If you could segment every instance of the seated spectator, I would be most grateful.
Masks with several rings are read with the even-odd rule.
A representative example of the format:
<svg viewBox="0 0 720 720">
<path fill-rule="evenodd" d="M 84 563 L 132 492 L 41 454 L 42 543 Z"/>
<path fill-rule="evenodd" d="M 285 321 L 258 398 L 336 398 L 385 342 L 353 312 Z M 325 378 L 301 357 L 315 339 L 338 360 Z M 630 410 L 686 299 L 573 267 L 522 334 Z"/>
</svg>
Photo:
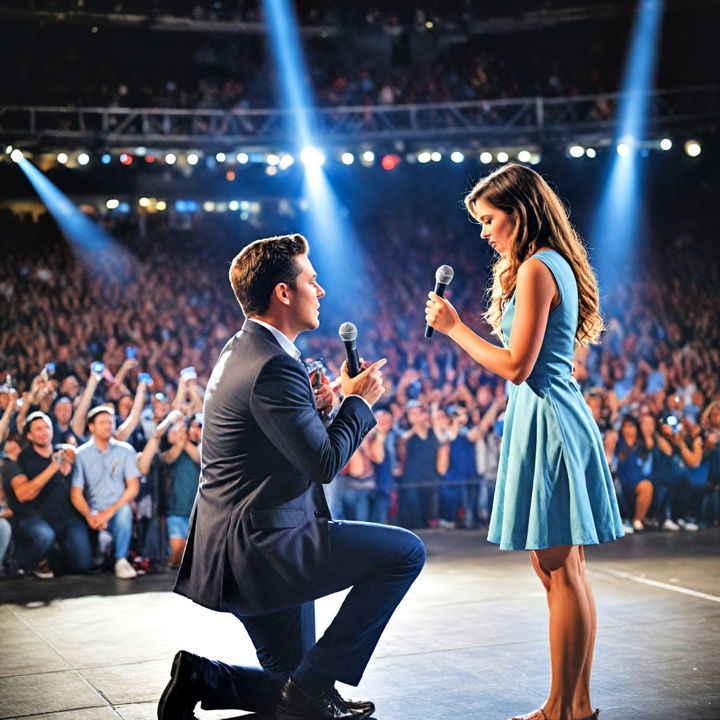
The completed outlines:
<svg viewBox="0 0 720 720">
<path fill-rule="evenodd" d="M 119 579 L 133 579 L 138 574 L 127 559 L 132 534 L 133 518 L 131 502 L 139 492 L 139 473 L 135 450 L 128 444 L 114 439 L 114 410 L 111 406 L 103 405 L 94 408 L 88 414 L 88 426 L 92 438 L 77 450 L 75 468 L 72 480 L 71 498 L 73 504 L 85 519 L 89 528 L 93 530 L 108 530 L 114 540 L 115 554 L 114 572 Z"/>
<path fill-rule="evenodd" d="M 17 464 L 7 461 L 3 468 L 3 482 L 5 494 L 13 514 L 12 522 L 17 534 L 21 565 L 42 578 L 52 577 L 53 573 L 46 558 L 57 541 L 59 546 L 61 567 L 72 572 L 85 572 L 92 565 L 92 551 L 89 532 L 71 504 L 66 478 L 71 474 L 75 453 L 70 445 L 54 453 L 51 441 L 53 431 L 52 420 L 43 412 L 34 412 L 28 416 L 25 429 L 29 445 L 18 455 Z"/>
<path fill-rule="evenodd" d="M 183 419 L 176 423 L 168 432 L 169 447 L 160 457 L 166 469 L 168 490 L 167 527 L 170 548 L 170 567 L 179 567 L 185 547 L 190 516 L 197 492 L 200 473 L 200 442 L 202 427 L 202 415 L 196 415 L 187 424 Z"/>
<path fill-rule="evenodd" d="M 653 485 L 649 479 L 650 469 L 650 456 L 640 438 L 640 428 L 636 419 L 627 415 L 622 422 L 615 452 L 617 475 L 621 485 L 626 512 L 631 516 L 633 532 L 641 532 L 645 529 L 644 522 L 652 501 L 653 493 Z"/>
<path fill-rule="evenodd" d="M 81 444 L 83 440 L 80 436 L 76 435 L 72 428 L 71 423 L 73 412 L 72 402 L 70 398 L 66 396 L 62 396 L 56 400 L 51 412 L 51 418 L 53 422 L 53 438 L 52 442 L 54 446 L 65 443 L 69 443 L 77 446 Z"/>
</svg>

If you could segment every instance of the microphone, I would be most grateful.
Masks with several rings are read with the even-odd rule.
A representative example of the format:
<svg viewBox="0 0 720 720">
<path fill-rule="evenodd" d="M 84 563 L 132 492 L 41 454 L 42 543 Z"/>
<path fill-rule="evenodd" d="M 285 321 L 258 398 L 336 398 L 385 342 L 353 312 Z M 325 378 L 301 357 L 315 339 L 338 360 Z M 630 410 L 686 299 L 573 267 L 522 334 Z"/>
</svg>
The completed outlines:
<svg viewBox="0 0 720 720">
<path fill-rule="evenodd" d="M 452 267 L 448 265 L 441 265 L 436 271 L 435 278 L 436 282 L 434 292 L 441 297 L 443 297 L 447 288 L 454 276 L 454 271 Z M 431 338 L 434 332 L 434 328 L 426 324 L 425 333 L 425 338 Z"/>
<path fill-rule="evenodd" d="M 349 377 L 356 377 L 360 372 L 360 364 L 356 344 L 357 334 L 357 328 L 352 322 L 344 322 L 339 329 L 339 335 L 345 346 L 347 358 L 347 365 Z"/>
</svg>

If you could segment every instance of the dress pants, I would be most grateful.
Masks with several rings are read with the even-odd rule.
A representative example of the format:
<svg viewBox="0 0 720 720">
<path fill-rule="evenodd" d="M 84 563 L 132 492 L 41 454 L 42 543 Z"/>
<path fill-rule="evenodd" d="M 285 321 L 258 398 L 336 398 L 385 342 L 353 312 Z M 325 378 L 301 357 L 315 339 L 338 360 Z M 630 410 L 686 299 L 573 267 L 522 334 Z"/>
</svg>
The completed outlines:
<svg viewBox="0 0 720 720">
<path fill-rule="evenodd" d="M 329 541 L 332 559 L 327 568 L 328 576 L 335 580 L 334 592 L 352 587 L 338 613 L 320 639 L 314 643 L 314 607 L 310 603 L 260 615 L 236 615 L 245 627 L 255 647 L 261 668 L 234 666 L 203 659 L 201 700 L 203 709 L 234 709 L 265 713 L 273 711 L 283 685 L 304 658 L 308 660 L 314 670 L 347 684 L 357 685 L 390 617 L 423 567 L 426 553 L 421 540 L 412 533 L 401 528 L 375 524 L 343 521 L 329 523 Z"/>
</svg>

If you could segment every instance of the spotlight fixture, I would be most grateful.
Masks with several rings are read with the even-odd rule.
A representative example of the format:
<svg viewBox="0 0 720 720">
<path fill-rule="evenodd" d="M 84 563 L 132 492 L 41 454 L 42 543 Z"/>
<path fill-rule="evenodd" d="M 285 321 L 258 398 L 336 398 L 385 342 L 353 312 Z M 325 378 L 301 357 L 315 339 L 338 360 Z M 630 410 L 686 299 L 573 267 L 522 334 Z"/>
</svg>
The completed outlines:
<svg viewBox="0 0 720 720">
<path fill-rule="evenodd" d="M 288 168 L 294 164 L 294 157 L 290 154 L 283 154 L 280 158 L 279 164 L 280 170 L 284 170 Z"/>
<path fill-rule="evenodd" d="M 193 166 L 197 165 L 197 164 L 199 160 L 199 156 L 195 153 L 191 153 L 189 154 L 188 154 L 186 159 L 188 164 L 189 165 Z"/>
<path fill-rule="evenodd" d="M 484 164 L 489 164 L 491 163 L 493 158 L 492 154 L 488 151 L 485 151 L 480 154 L 480 161 Z"/>
<path fill-rule="evenodd" d="M 311 146 L 307 146 L 302 149 L 300 156 L 301 161 L 307 168 L 320 167 L 325 163 L 325 156 L 318 148 Z"/>
<path fill-rule="evenodd" d="M 431 155 L 431 160 L 434 162 L 439 162 L 442 160 L 442 156 L 440 152 L 438 151 L 434 151 Z"/>
<path fill-rule="evenodd" d="M 499 151 L 501 152 L 498 152 L 496 158 L 498 162 L 503 163 L 507 162 L 509 160 L 509 156 L 507 152 L 503 151 Z"/>
<path fill-rule="evenodd" d="M 177 159 L 176 155 L 173 153 L 167 153 L 165 156 L 165 163 L 168 165 L 174 165 Z"/>
<path fill-rule="evenodd" d="M 226 161 L 226 154 L 223 152 L 217 152 L 215 158 L 218 163 L 222 163 Z"/>
<path fill-rule="evenodd" d="M 381 164 L 382 168 L 388 171 L 394 170 L 401 161 L 399 156 L 395 154 L 389 154 L 382 157 Z"/>
<path fill-rule="evenodd" d="M 616 151 L 620 156 L 624 157 L 628 156 L 630 152 L 630 147 L 628 143 L 622 142 L 617 145 Z"/>
<path fill-rule="evenodd" d="M 597 153 L 595 149 L 593 148 L 587 148 L 585 152 L 586 157 L 591 158 L 591 159 L 596 157 Z"/>
<path fill-rule="evenodd" d="M 203 210 L 206 212 L 213 212 L 215 209 L 215 203 L 212 201 L 205 201 L 203 204 Z"/>
<path fill-rule="evenodd" d="M 106 208 L 110 210 L 116 209 L 120 206 L 120 201 L 117 199 L 108 199 L 106 203 Z"/>
<path fill-rule="evenodd" d="M 249 156 L 247 153 L 243 152 L 239 152 L 236 157 L 237 162 L 240 164 L 247 164 L 249 161 Z"/>
<path fill-rule="evenodd" d="M 233 200 L 228 203 L 228 207 L 230 211 L 235 211 L 239 210 L 240 204 L 237 200 Z"/>
<path fill-rule="evenodd" d="M 574 158 L 578 158 L 582 157 L 585 153 L 584 147 L 577 145 L 571 145 L 568 150 L 569 155 Z"/>
<path fill-rule="evenodd" d="M 667 138 L 663 138 L 660 142 L 660 148 L 664 151 L 669 151 L 672 147 L 672 143 L 671 139 Z"/>
<path fill-rule="evenodd" d="M 133 161 L 133 157 L 126 153 L 124 153 L 120 155 L 120 162 L 124 165 L 131 165 Z"/>
<path fill-rule="evenodd" d="M 521 150 L 518 154 L 518 159 L 520 162 L 527 163 L 530 161 L 531 157 L 531 153 L 527 150 Z"/>
<path fill-rule="evenodd" d="M 363 164 L 367 166 L 371 165 L 375 159 L 375 155 L 373 151 L 369 150 L 363 152 L 361 158 Z"/>
<path fill-rule="evenodd" d="M 419 163 L 423 164 L 427 163 L 431 161 L 431 153 L 427 151 L 423 151 L 418 154 L 417 159 Z"/>
<path fill-rule="evenodd" d="M 88 164 L 90 160 L 90 158 L 88 154 L 83 152 L 84 153 L 80 153 L 77 157 L 77 162 L 79 165 L 84 166 Z"/>
<path fill-rule="evenodd" d="M 61 164 L 66 164 L 68 160 L 68 157 L 66 153 L 62 152 L 57 155 L 57 162 Z"/>
<path fill-rule="evenodd" d="M 452 152 L 450 157 L 452 162 L 457 164 L 461 163 L 465 160 L 465 156 L 462 152 L 458 151 L 453 151 L 455 152 Z"/>
<path fill-rule="evenodd" d="M 22 151 L 18 149 L 12 149 L 10 153 L 10 157 L 13 162 L 18 163 L 22 160 L 24 156 Z"/>
<path fill-rule="evenodd" d="M 104 153 L 101 157 L 101 160 L 102 164 L 108 164 L 112 161 L 112 156 L 108 153 Z"/>
<path fill-rule="evenodd" d="M 355 158 L 353 154 L 350 152 L 343 152 L 340 159 L 342 163 L 346 165 L 350 165 L 354 163 Z"/>
<path fill-rule="evenodd" d="M 687 155 L 691 157 L 696 157 L 700 155 L 702 151 L 701 144 L 696 140 L 688 140 L 685 144 L 684 148 Z"/>
<path fill-rule="evenodd" d="M 265 158 L 267 165 L 272 166 L 276 166 L 279 164 L 280 160 L 279 156 L 274 153 L 268 153 Z"/>
</svg>

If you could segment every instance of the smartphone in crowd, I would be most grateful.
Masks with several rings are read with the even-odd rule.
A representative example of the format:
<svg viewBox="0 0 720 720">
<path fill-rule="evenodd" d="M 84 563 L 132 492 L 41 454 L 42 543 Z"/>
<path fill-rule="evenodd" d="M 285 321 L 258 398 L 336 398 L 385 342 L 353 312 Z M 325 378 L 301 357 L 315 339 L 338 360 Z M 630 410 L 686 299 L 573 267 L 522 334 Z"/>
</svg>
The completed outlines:
<svg viewBox="0 0 720 720">
<path fill-rule="evenodd" d="M 126 359 L 136 359 L 137 355 L 137 350 L 136 348 L 132 346 L 128 346 L 125 350 L 125 355 Z"/>
<path fill-rule="evenodd" d="M 152 387 L 153 383 L 152 376 L 148 372 L 138 373 L 138 382 L 146 384 L 147 387 Z"/>
<path fill-rule="evenodd" d="M 197 378 L 196 370 L 193 366 L 189 366 L 184 368 L 180 371 L 180 376 L 186 380 L 186 381 L 193 380 Z"/>
<path fill-rule="evenodd" d="M 105 369 L 104 363 L 100 361 L 96 361 L 92 363 L 91 368 L 92 372 L 97 375 L 102 375 Z"/>
</svg>

